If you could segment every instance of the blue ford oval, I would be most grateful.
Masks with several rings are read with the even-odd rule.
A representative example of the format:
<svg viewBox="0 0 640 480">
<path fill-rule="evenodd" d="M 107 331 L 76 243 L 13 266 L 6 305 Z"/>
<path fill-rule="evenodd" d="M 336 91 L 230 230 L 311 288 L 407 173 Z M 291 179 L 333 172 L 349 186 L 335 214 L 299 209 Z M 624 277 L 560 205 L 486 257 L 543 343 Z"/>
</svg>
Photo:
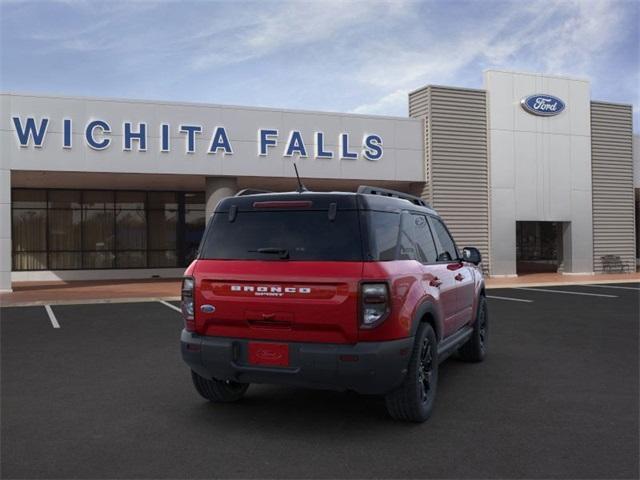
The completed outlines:
<svg viewBox="0 0 640 480">
<path fill-rule="evenodd" d="M 523 98 L 521 101 L 521 106 L 531 114 L 543 116 L 551 116 L 559 114 L 564 110 L 566 105 L 560 98 L 551 95 L 541 94 L 536 94 Z"/>
</svg>

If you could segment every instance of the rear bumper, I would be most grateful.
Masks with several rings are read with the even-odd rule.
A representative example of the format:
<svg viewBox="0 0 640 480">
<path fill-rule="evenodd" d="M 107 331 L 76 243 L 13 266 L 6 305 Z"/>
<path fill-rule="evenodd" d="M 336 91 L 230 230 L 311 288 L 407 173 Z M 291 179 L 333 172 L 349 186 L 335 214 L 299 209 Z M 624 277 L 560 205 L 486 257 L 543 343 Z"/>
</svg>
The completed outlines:
<svg viewBox="0 0 640 480">
<path fill-rule="evenodd" d="M 183 330 L 181 336 L 181 350 L 184 361 L 197 373 L 204 377 L 248 383 L 265 383 L 293 385 L 303 387 L 336 390 L 351 390 L 364 394 L 385 394 L 399 385 L 405 376 L 413 344 L 413 337 L 384 342 L 364 342 L 353 345 L 306 343 L 297 343 L 289 342 L 289 367 L 267 367 L 248 365 L 248 340 L 203 336 Z"/>
</svg>

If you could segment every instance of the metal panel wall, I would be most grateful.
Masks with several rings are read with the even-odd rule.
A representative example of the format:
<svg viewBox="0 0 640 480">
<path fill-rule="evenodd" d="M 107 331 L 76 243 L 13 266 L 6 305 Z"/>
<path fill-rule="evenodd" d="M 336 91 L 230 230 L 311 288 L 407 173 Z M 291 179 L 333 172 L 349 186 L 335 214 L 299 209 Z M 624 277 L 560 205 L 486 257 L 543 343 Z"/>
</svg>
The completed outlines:
<svg viewBox="0 0 640 480">
<path fill-rule="evenodd" d="M 486 91 L 480 90 L 433 86 L 428 86 L 409 95 L 409 113 L 411 117 L 425 118 L 425 165 L 426 182 L 422 196 L 442 215 L 459 246 L 476 246 L 483 254 L 485 268 L 490 268 L 489 245 L 489 199 Z"/>
<path fill-rule="evenodd" d="M 602 264 L 601 257 L 605 255 L 619 255 L 624 263 L 628 265 L 632 272 L 635 268 L 635 239 L 632 134 L 632 106 L 599 102 L 591 102 L 591 129 L 593 205 L 593 229 L 594 271 L 602 273 Z"/>
</svg>

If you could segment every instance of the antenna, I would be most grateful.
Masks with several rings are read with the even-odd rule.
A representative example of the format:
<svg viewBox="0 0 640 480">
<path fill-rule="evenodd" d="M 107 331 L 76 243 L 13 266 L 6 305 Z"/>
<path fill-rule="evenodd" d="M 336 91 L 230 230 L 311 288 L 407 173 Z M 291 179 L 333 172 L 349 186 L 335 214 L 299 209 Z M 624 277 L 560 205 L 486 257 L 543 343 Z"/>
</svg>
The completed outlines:
<svg viewBox="0 0 640 480">
<path fill-rule="evenodd" d="M 307 189 L 302 182 L 299 175 L 296 163 L 293 163 L 294 168 L 298 184 L 298 193 L 302 193 L 308 191 Z"/>
</svg>

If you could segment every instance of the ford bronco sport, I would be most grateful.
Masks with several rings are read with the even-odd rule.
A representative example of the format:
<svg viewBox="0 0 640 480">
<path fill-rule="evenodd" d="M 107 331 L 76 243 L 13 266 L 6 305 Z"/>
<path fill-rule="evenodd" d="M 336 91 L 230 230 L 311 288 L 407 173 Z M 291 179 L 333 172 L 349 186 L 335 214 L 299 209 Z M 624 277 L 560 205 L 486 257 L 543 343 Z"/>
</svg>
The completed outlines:
<svg viewBox="0 0 640 480">
<path fill-rule="evenodd" d="M 479 250 L 469 247 L 459 251 L 449 231 L 436 212 L 420 199 L 399 192 L 371 187 L 360 187 L 357 193 L 259 193 L 245 192 L 221 201 L 209 221 L 196 259 L 186 270 L 182 285 L 182 309 L 185 327 L 181 335 L 181 354 L 190 368 L 194 385 L 198 393 L 212 402 L 232 402 L 241 398 L 251 383 L 276 383 L 323 389 L 351 390 L 365 394 L 384 395 L 389 414 L 395 419 L 423 422 L 431 415 L 436 393 L 439 363 L 455 352 L 464 360 L 478 362 L 484 359 L 487 345 L 488 319 Z"/>
</svg>

